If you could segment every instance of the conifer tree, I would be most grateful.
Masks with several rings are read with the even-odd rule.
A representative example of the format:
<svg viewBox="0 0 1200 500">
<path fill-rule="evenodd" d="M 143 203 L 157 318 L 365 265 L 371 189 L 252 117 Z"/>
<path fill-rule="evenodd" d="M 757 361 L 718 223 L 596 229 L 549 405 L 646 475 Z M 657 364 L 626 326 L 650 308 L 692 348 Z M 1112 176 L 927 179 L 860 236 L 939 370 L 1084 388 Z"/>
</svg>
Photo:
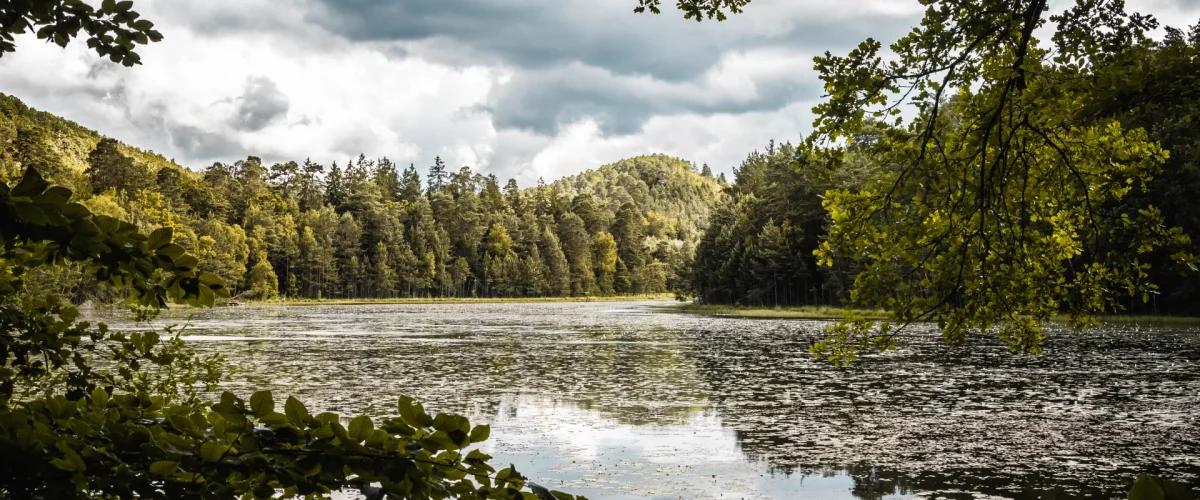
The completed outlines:
<svg viewBox="0 0 1200 500">
<path fill-rule="evenodd" d="M 420 176 L 412 163 L 410 166 L 404 170 L 401 181 L 401 190 L 400 199 L 410 203 L 415 203 L 417 199 L 422 197 L 422 193 Z"/>
<path fill-rule="evenodd" d="M 559 239 L 555 233 L 548 228 L 543 228 L 538 245 L 540 252 L 544 256 L 547 268 L 546 279 L 549 294 L 553 296 L 569 296 L 571 292 L 571 274 L 570 265 L 564 253 Z"/>
<path fill-rule="evenodd" d="M 612 235 L 605 232 L 599 232 L 594 236 L 593 249 L 593 257 L 595 265 L 597 280 L 601 295 L 610 295 L 614 294 L 614 283 L 618 257 L 617 252 L 617 246 Z"/>
<path fill-rule="evenodd" d="M 580 296 L 594 295 L 597 291 L 591 256 L 592 252 L 591 239 L 586 231 L 583 221 L 576 215 L 568 212 L 559 222 L 557 232 L 561 241 L 563 253 L 570 265 L 571 287 L 571 295 Z"/>
<path fill-rule="evenodd" d="M 445 164 L 439 156 L 436 156 L 433 165 L 429 168 L 429 172 L 427 177 L 428 185 L 428 194 L 440 192 L 447 184 L 449 176 Z"/>
<path fill-rule="evenodd" d="M 508 207 L 513 213 L 521 214 L 524 209 L 524 202 L 523 197 L 516 180 L 510 178 L 507 182 L 504 188 L 504 194 L 508 203 Z"/>
<path fill-rule="evenodd" d="M 332 165 L 326 181 L 326 203 L 336 208 L 340 207 L 344 201 L 347 194 L 345 183 L 341 170 L 335 161 Z"/>
<path fill-rule="evenodd" d="M 394 291 L 397 279 L 396 272 L 389 263 L 389 259 L 387 247 L 382 241 L 376 243 L 371 263 L 369 277 L 372 296 L 386 298 L 393 296 Z"/>
</svg>

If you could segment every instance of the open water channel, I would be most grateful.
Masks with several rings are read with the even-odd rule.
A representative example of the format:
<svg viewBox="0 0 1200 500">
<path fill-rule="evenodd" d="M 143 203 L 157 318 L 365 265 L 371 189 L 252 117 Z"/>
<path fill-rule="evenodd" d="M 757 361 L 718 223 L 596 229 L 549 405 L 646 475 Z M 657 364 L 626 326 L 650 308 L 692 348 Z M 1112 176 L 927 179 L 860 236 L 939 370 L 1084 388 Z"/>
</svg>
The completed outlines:
<svg viewBox="0 0 1200 500">
<path fill-rule="evenodd" d="M 299 397 L 311 410 L 392 417 L 398 395 L 413 395 L 431 411 L 455 411 L 492 426 L 491 439 L 481 447 L 500 465 L 512 463 L 535 483 L 599 499 L 880 498 L 1026 498 L 1123 497 L 1136 472 L 1151 472 L 1196 484 L 1200 474 L 1200 329 L 1117 326 L 1081 335 L 1052 331 L 1042 357 L 1013 356 L 995 340 L 975 337 L 967 347 L 944 346 L 934 327 L 917 328 L 901 339 L 898 351 L 868 356 L 852 368 L 839 370 L 811 357 L 806 348 L 822 336 L 825 322 L 702 317 L 662 312 L 651 302 L 548 303 L 237 307 L 173 311 L 155 323 L 191 322 L 188 338 L 204 352 L 221 352 L 237 370 L 234 392 L 263 388 Z"/>
</svg>

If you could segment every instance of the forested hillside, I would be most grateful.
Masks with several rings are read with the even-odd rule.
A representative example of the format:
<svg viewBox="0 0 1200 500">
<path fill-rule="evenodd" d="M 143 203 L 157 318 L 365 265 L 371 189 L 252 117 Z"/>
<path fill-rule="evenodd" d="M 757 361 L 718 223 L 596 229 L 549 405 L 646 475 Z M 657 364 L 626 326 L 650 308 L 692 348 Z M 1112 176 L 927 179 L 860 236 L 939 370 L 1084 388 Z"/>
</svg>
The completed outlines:
<svg viewBox="0 0 1200 500">
<path fill-rule="evenodd" d="M 685 161 L 663 155 L 636 157 L 537 187 L 521 189 L 513 179 L 505 183 L 465 167 L 454 169 L 436 157 L 423 178 L 415 164 L 404 168 L 385 158 L 360 157 L 324 165 L 311 161 L 266 164 L 254 156 L 230 164 L 216 163 L 201 171 L 188 170 L 156 154 L 144 152 L 57 117 L 28 108 L 15 97 L 0 95 L 0 143 L 6 145 L 0 158 L 0 174 L 5 182 L 18 177 L 26 166 L 35 166 L 51 181 L 71 187 L 93 212 L 131 221 L 147 232 L 160 227 L 172 227 L 179 243 L 201 260 L 200 270 L 221 276 L 239 298 L 318 297 L 375 298 L 422 296 L 461 297 L 583 296 L 662 292 L 685 287 L 696 240 L 705 229 L 711 207 L 722 195 L 721 182 Z M 85 294 L 94 288 L 80 282 L 82 272 L 33 278 L 34 285 Z"/>
</svg>

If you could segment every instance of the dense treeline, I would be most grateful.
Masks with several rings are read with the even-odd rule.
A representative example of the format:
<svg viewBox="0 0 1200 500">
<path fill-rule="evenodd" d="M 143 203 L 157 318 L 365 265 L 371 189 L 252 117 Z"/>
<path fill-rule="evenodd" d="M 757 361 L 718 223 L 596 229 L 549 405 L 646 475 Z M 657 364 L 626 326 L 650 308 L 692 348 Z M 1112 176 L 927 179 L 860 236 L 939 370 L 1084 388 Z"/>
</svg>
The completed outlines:
<svg viewBox="0 0 1200 500">
<path fill-rule="evenodd" d="M 710 208 L 721 195 L 721 182 L 687 162 L 663 155 L 637 157 L 527 190 L 465 167 L 454 170 L 437 157 L 424 178 L 414 165 L 403 167 L 387 159 L 358 158 L 326 166 L 312 161 L 266 164 L 254 156 L 231 164 L 218 163 L 195 173 L 151 153 L 143 153 L 57 117 L 30 109 L 12 97 L 3 97 L 0 131 L 7 146 L 0 160 L 4 180 L 15 179 L 26 166 L 34 165 L 50 179 L 85 194 L 83 203 L 94 212 L 131 221 L 146 231 L 171 226 L 181 245 L 201 259 L 200 270 L 221 276 L 240 298 L 305 297 L 381 298 L 423 296 L 460 297 L 581 296 L 663 292 L 685 286 L 695 241 L 706 226 Z M 69 274 L 42 278 L 43 286 L 75 289 L 76 277 Z"/>
<path fill-rule="evenodd" d="M 828 223 L 827 211 L 822 207 L 822 193 L 829 189 L 845 187 L 856 188 L 876 166 L 871 159 L 871 148 L 875 141 L 875 135 L 865 133 L 850 149 L 845 167 L 834 173 L 803 161 L 797 147 L 790 143 L 777 144 L 772 140 L 764 150 L 752 152 L 735 170 L 736 180 L 713 211 L 709 226 L 697 245 L 691 290 L 699 301 L 706 303 L 753 306 L 837 305 L 842 304 L 858 269 L 850 261 L 841 261 L 831 268 L 819 265 L 813 251 L 825 239 Z"/>
<path fill-rule="evenodd" d="M 1181 228 L 1192 240 L 1190 254 L 1200 255 L 1200 144 L 1200 23 L 1185 31 L 1167 27 L 1162 41 L 1136 45 L 1107 65 L 1118 76 L 1097 89 L 1088 108 L 1091 117 L 1115 117 L 1127 128 L 1143 127 L 1151 138 L 1170 153 L 1160 172 L 1144 191 L 1136 190 L 1119 206 L 1112 209 L 1113 214 L 1130 213 L 1153 206 L 1160 210 L 1167 226 Z M 1166 251 L 1160 250 L 1144 257 L 1151 265 L 1149 280 L 1159 285 L 1159 293 L 1151 296 L 1147 304 L 1133 299 L 1127 305 L 1131 311 L 1150 313 L 1200 314 L 1200 280 L 1195 273 L 1177 264 Z"/>
<path fill-rule="evenodd" d="M 820 266 L 814 253 L 826 238 L 829 226 L 828 212 L 822 206 L 822 194 L 831 189 L 858 190 L 873 173 L 888 167 L 889 154 L 878 146 L 886 132 L 911 141 L 911 132 L 875 124 L 875 130 L 855 137 L 840 154 L 836 168 L 812 158 L 804 158 L 791 144 L 769 145 L 764 152 L 753 152 L 736 170 L 736 182 L 714 210 L 709 227 L 698 243 L 691 288 L 699 300 L 706 303 L 744 305 L 840 305 L 849 301 L 849 292 L 859 271 L 849 259 L 835 260 L 833 267 Z M 1096 214 L 1095 225 L 1116 228 L 1120 219 L 1152 205 L 1162 211 L 1167 226 L 1180 228 L 1193 239 L 1190 252 L 1200 254 L 1200 205 L 1195 198 L 1200 189 L 1200 87 L 1200 24 L 1186 32 L 1168 28 L 1162 41 L 1146 41 L 1128 48 L 1127 52 L 1096 63 L 1095 74 L 1116 71 L 1121 77 L 1097 78 L 1094 94 L 1079 96 L 1090 103 L 1073 123 L 1086 124 L 1102 119 L 1118 119 L 1126 129 L 1142 128 L 1171 154 L 1146 190 L 1134 190 L 1120 202 Z M 1172 260 L 1169 250 L 1162 249 L 1139 257 L 1150 264 L 1149 280 L 1159 286 L 1157 293 L 1124 299 L 1126 310 L 1134 313 L 1172 314 L 1200 314 L 1200 280 Z M 963 127 L 955 115 L 955 96 L 944 100 L 938 126 Z M 1099 252 L 1076 256 L 1071 263 L 1081 269 L 1097 257 Z M 1122 246 L 1120 231 L 1111 231 L 1111 240 L 1096 243 L 1101 248 Z"/>
</svg>

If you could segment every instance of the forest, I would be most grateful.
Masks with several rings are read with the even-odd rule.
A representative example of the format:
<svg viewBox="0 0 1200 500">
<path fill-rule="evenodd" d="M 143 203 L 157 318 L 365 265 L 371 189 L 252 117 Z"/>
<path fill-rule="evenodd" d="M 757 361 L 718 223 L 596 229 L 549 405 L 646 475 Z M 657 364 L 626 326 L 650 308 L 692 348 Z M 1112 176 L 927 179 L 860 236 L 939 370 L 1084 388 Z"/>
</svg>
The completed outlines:
<svg viewBox="0 0 1200 500">
<path fill-rule="evenodd" d="M 512 178 L 503 184 L 493 175 L 481 175 L 469 167 L 451 168 L 438 157 L 423 175 L 413 164 L 403 168 L 385 157 L 370 160 L 366 155 L 326 166 L 309 160 L 264 164 L 257 156 L 193 171 L 50 114 L 30 109 L 14 96 L 0 96 L 0 140 L 8 145 L 0 159 L 3 182 L 19 179 L 24 167 L 36 166 L 50 181 L 71 188 L 92 212 L 132 222 L 145 232 L 170 226 L 178 243 L 200 260 L 200 271 L 220 276 L 238 298 L 266 300 L 280 298 L 507 297 L 550 297 L 649 294 L 685 289 L 695 244 L 707 226 L 709 210 L 722 195 L 724 177 L 714 178 L 709 168 L 659 154 L 632 158 L 524 190 Z M 76 269 L 41 278 L 37 286 L 74 293 L 80 301 L 102 292 Z"/>
</svg>

